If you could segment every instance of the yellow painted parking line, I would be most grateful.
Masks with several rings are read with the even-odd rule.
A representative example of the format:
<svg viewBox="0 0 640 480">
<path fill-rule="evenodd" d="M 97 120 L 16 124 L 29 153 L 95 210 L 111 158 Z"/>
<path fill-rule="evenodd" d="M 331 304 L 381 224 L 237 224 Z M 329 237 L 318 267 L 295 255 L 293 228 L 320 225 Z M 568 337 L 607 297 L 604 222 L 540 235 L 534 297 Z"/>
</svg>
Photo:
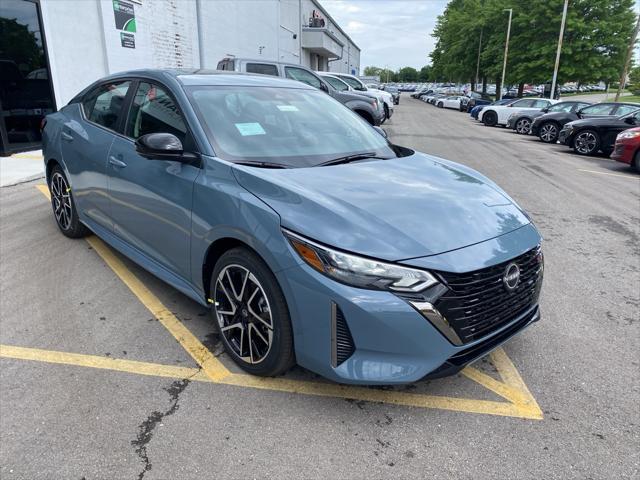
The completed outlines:
<svg viewBox="0 0 640 480">
<path fill-rule="evenodd" d="M 235 386 L 326 397 L 333 397 L 426 408 L 431 408 L 472 413 L 508 416 L 529 419 L 543 419 L 542 412 L 512 363 L 502 349 L 495 350 L 490 357 L 500 376 L 501 382 L 473 367 L 467 367 L 462 371 L 463 375 L 507 400 L 507 402 L 401 392 L 312 381 L 287 379 L 282 377 L 267 378 L 231 373 L 161 302 L 118 258 L 106 244 L 93 235 L 86 239 L 96 252 L 132 292 L 169 331 L 202 368 L 202 374 L 196 369 L 75 354 L 7 346 L 0 346 L 0 357 L 18 358 L 53 363 L 59 363 L 127 372 L 176 378 L 191 378 L 195 380 Z M 36 185 L 38 189 L 50 199 L 47 185 Z"/>
<path fill-rule="evenodd" d="M 149 376 L 153 376 L 221 384 L 240 387 L 324 397 L 345 398 L 362 401 L 471 413 L 505 416 L 527 419 L 542 419 L 542 412 L 517 403 L 402 392 L 311 381 L 286 379 L 282 377 L 272 378 L 264 378 L 241 374 L 231 374 L 218 380 L 212 379 L 199 369 L 88 355 L 5 345 L 0 345 L 0 358 L 6 358 L 93 368 Z"/>
<path fill-rule="evenodd" d="M 0 357 L 16 359 L 87 367 L 142 375 L 173 378 L 194 378 L 199 375 L 204 376 L 200 369 L 165 365 L 138 361 L 118 359 L 109 357 L 54 351 L 6 345 L 0 345 Z"/>
<path fill-rule="evenodd" d="M 635 176 L 632 174 L 620 174 L 590 170 L 586 169 L 578 169 L 578 171 L 596 174 L 603 175 L 614 176 L 623 178 L 636 180 L 640 180 L 640 176 Z"/>
<path fill-rule="evenodd" d="M 212 380 L 218 380 L 230 374 L 226 368 L 161 302 L 122 262 L 100 239 L 93 235 L 86 238 L 87 241 L 104 261 L 125 284 L 138 299 L 173 336 Z M 50 195 L 47 185 L 37 185 L 38 189 L 49 199 Z"/>
<path fill-rule="evenodd" d="M 9 157 L 10 158 L 18 159 L 33 160 L 43 161 L 43 157 L 42 156 L 22 154 L 16 154 Z"/>
</svg>

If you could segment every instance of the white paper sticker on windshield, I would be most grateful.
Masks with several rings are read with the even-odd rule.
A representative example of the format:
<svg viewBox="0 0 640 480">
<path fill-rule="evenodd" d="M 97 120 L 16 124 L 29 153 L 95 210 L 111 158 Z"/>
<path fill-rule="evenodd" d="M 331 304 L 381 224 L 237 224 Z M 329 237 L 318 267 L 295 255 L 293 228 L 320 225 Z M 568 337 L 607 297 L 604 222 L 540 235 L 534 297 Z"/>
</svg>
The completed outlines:
<svg viewBox="0 0 640 480">
<path fill-rule="evenodd" d="M 252 123 L 236 123 L 235 125 L 238 130 L 242 136 L 265 135 L 263 134 L 267 134 L 259 122 Z"/>
<path fill-rule="evenodd" d="M 278 105 L 277 108 L 281 111 L 290 111 L 288 112 L 298 111 L 298 109 L 296 106 L 292 105 Z"/>
</svg>

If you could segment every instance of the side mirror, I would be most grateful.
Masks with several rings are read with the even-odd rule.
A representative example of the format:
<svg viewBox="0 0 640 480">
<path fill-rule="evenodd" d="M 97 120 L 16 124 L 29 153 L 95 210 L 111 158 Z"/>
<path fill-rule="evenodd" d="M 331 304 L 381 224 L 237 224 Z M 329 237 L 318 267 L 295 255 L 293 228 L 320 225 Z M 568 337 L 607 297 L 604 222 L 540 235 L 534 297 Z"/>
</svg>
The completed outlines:
<svg viewBox="0 0 640 480">
<path fill-rule="evenodd" d="M 329 89 L 326 83 L 325 82 L 321 82 L 320 85 L 320 90 L 321 90 L 327 93 L 329 92 Z"/>
<path fill-rule="evenodd" d="M 151 133 L 142 136 L 137 139 L 135 143 L 136 151 L 142 156 L 149 159 L 169 160 L 178 161 L 182 160 L 184 152 L 182 143 L 175 135 L 168 133 Z"/>
<path fill-rule="evenodd" d="M 549 107 L 546 107 L 540 110 L 542 111 L 540 112 L 544 113 L 548 113 L 549 109 Z"/>
<path fill-rule="evenodd" d="M 387 134 L 385 130 L 378 126 L 373 126 L 374 129 L 382 136 L 386 139 L 387 138 Z"/>
<path fill-rule="evenodd" d="M 624 122 L 631 125 L 635 125 L 636 123 L 636 121 L 634 117 L 626 117 L 624 120 Z"/>
</svg>

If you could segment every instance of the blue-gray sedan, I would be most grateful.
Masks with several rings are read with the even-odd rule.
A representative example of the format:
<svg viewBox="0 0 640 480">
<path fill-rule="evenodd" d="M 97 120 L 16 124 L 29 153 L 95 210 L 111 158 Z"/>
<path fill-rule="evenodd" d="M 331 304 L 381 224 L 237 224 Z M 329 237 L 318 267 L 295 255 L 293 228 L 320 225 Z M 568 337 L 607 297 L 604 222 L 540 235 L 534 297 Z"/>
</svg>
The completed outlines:
<svg viewBox="0 0 640 480">
<path fill-rule="evenodd" d="M 281 374 L 296 363 L 338 382 L 372 384 L 402 383 L 454 373 L 539 319 L 538 299 L 544 270 L 539 234 L 524 211 L 493 182 L 467 167 L 392 144 L 378 131 L 325 93 L 298 82 L 266 76 L 194 71 L 141 70 L 112 75 L 89 86 L 58 112 L 47 116 L 43 132 L 44 155 L 55 220 L 63 234 L 74 238 L 93 232 L 107 243 L 202 305 L 209 306 L 228 355 L 249 373 L 268 376 Z"/>
</svg>

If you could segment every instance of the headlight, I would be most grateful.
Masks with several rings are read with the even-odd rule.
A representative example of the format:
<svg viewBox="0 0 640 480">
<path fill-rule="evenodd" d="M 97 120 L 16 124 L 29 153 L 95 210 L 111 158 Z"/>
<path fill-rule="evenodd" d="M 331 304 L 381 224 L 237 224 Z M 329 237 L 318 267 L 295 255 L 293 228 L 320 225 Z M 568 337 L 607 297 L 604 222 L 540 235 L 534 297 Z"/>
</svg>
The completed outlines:
<svg viewBox="0 0 640 480">
<path fill-rule="evenodd" d="M 327 247 L 319 245 L 295 234 L 283 230 L 283 232 L 302 259 L 309 265 L 318 271 L 342 283 L 361 288 L 407 292 L 416 292 L 421 291 L 438 282 L 431 274 L 425 271 L 383 262 L 337 251 Z"/>
<path fill-rule="evenodd" d="M 640 131 L 625 131 L 617 135 L 617 139 L 627 139 L 634 138 L 640 136 Z"/>
</svg>

